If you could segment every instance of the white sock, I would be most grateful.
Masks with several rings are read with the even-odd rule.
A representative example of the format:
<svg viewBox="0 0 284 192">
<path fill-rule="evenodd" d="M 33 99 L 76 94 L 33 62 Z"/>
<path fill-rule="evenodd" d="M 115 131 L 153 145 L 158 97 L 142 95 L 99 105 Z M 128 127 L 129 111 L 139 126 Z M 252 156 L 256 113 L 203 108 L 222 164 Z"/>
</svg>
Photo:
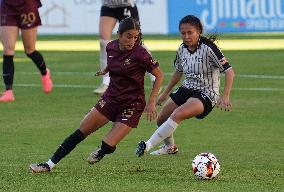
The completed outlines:
<svg viewBox="0 0 284 192">
<path fill-rule="evenodd" d="M 54 168 L 56 164 L 54 164 L 51 160 L 50 158 L 48 161 L 49 162 L 45 162 L 49 165 L 50 169 L 50 170 Z"/>
<path fill-rule="evenodd" d="M 158 128 L 146 143 L 146 151 L 148 151 L 152 148 L 157 145 L 163 140 L 168 137 L 172 135 L 176 128 L 177 128 L 178 124 L 175 122 L 170 118 L 169 117 L 167 121 L 166 121 L 159 127 Z"/>
<path fill-rule="evenodd" d="M 166 146 L 170 146 L 174 144 L 174 138 L 172 133 L 170 136 L 164 139 L 164 141 Z"/>
<path fill-rule="evenodd" d="M 110 40 L 100 39 L 100 69 L 102 70 L 106 68 L 107 66 L 107 57 L 106 48 L 107 44 L 111 41 Z"/>
<path fill-rule="evenodd" d="M 111 41 L 110 40 L 100 39 L 100 69 L 102 70 L 106 68 L 107 66 L 107 57 L 106 48 L 107 44 Z M 108 85 L 109 85 L 110 80 L 109 75 L 109 73 L 108 73 L 103 76 L 103 84 Z"/>
<path fill-rule="evenodd" d="M 110 82 L 110 78 L 108 74 L 107 74 L 103 76 L 103 84 L 104 84 L 108 86 Z"/>
</svg>

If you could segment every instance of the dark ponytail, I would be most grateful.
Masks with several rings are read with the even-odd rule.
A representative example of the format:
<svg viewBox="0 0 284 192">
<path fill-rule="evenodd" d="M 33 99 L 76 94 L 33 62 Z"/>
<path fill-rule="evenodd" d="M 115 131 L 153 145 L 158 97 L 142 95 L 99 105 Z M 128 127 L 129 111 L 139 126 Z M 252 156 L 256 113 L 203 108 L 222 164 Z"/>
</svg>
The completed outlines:
<svg viewBox="0 0 284 192">
<path fill-rule="evenodd" d="M 138 30 L 139 32 L 139 36 L 137 40 L 137 44 L 141 45 L 142 43 L 142 34 L 141 30 L 140 23 L 139 21 L 131 17 L 128 17 L 120 21 L 118 29 L 118 34 L 121 34 L 129 30 L 133 30 L 131 29 Z"/>
</svg>

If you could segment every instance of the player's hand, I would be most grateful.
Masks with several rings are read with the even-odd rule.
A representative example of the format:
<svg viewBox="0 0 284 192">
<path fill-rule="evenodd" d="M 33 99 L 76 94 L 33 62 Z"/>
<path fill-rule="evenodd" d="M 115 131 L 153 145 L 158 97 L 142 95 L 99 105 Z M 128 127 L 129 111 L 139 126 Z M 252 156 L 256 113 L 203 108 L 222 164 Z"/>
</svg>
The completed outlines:
<svg viewBox="0 0 284 192">
<path fill-rule="evenodd" d="M 155 105 L 155 103 L 150 103 L 145 107 L 145 111 L 147 115 L 147 120 L 150 121 L 155 120 L 157 117 L 157 113 Z"/>
<path fill-rule="evenodd" d="M 97 71 L 95 74 L 95 76 L 105 75 L 107 72 L 106 73 L 103 69 L 103 71 Z"/>
<path fill-rule="evenodd" d="M 217 108 L 220 108 L 221 110 L 230 111 L 232 110 L 232 104 L 228 96 L 222 96 L 217 103 Z"/>
</svg>

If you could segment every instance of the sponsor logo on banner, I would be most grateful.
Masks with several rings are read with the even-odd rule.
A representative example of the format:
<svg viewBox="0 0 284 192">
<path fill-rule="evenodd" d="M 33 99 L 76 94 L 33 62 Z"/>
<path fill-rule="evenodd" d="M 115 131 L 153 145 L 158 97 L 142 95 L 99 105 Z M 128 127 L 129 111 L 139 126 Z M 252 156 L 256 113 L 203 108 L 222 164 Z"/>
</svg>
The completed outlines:
<svg viewBox="0 0 284 192">
<path fill-rule="evenodd" d="M 177 1 L 169 0 L 169 16 L 170 20 L 169 27 L 169 33 L 177 33 L 178 31 L 177 22 L 178 24 L 179 19 L 188 14 L 193 14 L 200 18 L 207 32 L 214 32 L 218 33 L 231 32 L 261 32 L 284 31 L 284 0 L 190 0 L 181 0 Z M 184 5 L 174 6 L 173 4 L 178 2 Z M 176 6 L 179 10 L 174 10 Z"/>
</svg>

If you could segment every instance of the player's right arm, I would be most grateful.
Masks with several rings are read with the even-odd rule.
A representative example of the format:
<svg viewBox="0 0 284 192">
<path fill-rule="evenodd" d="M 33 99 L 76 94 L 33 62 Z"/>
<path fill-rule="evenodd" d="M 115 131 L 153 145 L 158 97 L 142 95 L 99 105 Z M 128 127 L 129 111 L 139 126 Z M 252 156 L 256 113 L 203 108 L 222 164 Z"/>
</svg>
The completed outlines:
<svg viewBox="0 0 284 192">
<path fill-rule="evenodd" d="M 105 69 L 101 70 L 96 72 L 95 75 L 96 76 L 104 75 L 109 72 L 109 70 L 107 66 Z"/>
<path fill-rule="evenodd" d="M 175 71 L 171 77 L 171 78 L 168 84 L 165 89 L 162 93 L 158 98 L 157 101 L 157 105 L 161 105 L 163 101 L 165 101 L 168 97 L 175 85 L 179 82 L 182 77 L 183 73 L 181 73 L 177 71 Z"/>
<path fill-rule="evenodd" d="M 182 65 L 183 61 L 181 58 L 180 53 L 182 52 L 183 44 L 179 46 L 179 48 L 176 55 L 174 62 L 175 71 L 171 77 L 171 78 L 168 84 L 165 89 L 160 95 L 157 100 L 156 104 L 159 105 L 161 105 L 168 97 L 175 85 L 179 82 L 182 77 L 183 73 L 183 69 Z"/>
</svg>

